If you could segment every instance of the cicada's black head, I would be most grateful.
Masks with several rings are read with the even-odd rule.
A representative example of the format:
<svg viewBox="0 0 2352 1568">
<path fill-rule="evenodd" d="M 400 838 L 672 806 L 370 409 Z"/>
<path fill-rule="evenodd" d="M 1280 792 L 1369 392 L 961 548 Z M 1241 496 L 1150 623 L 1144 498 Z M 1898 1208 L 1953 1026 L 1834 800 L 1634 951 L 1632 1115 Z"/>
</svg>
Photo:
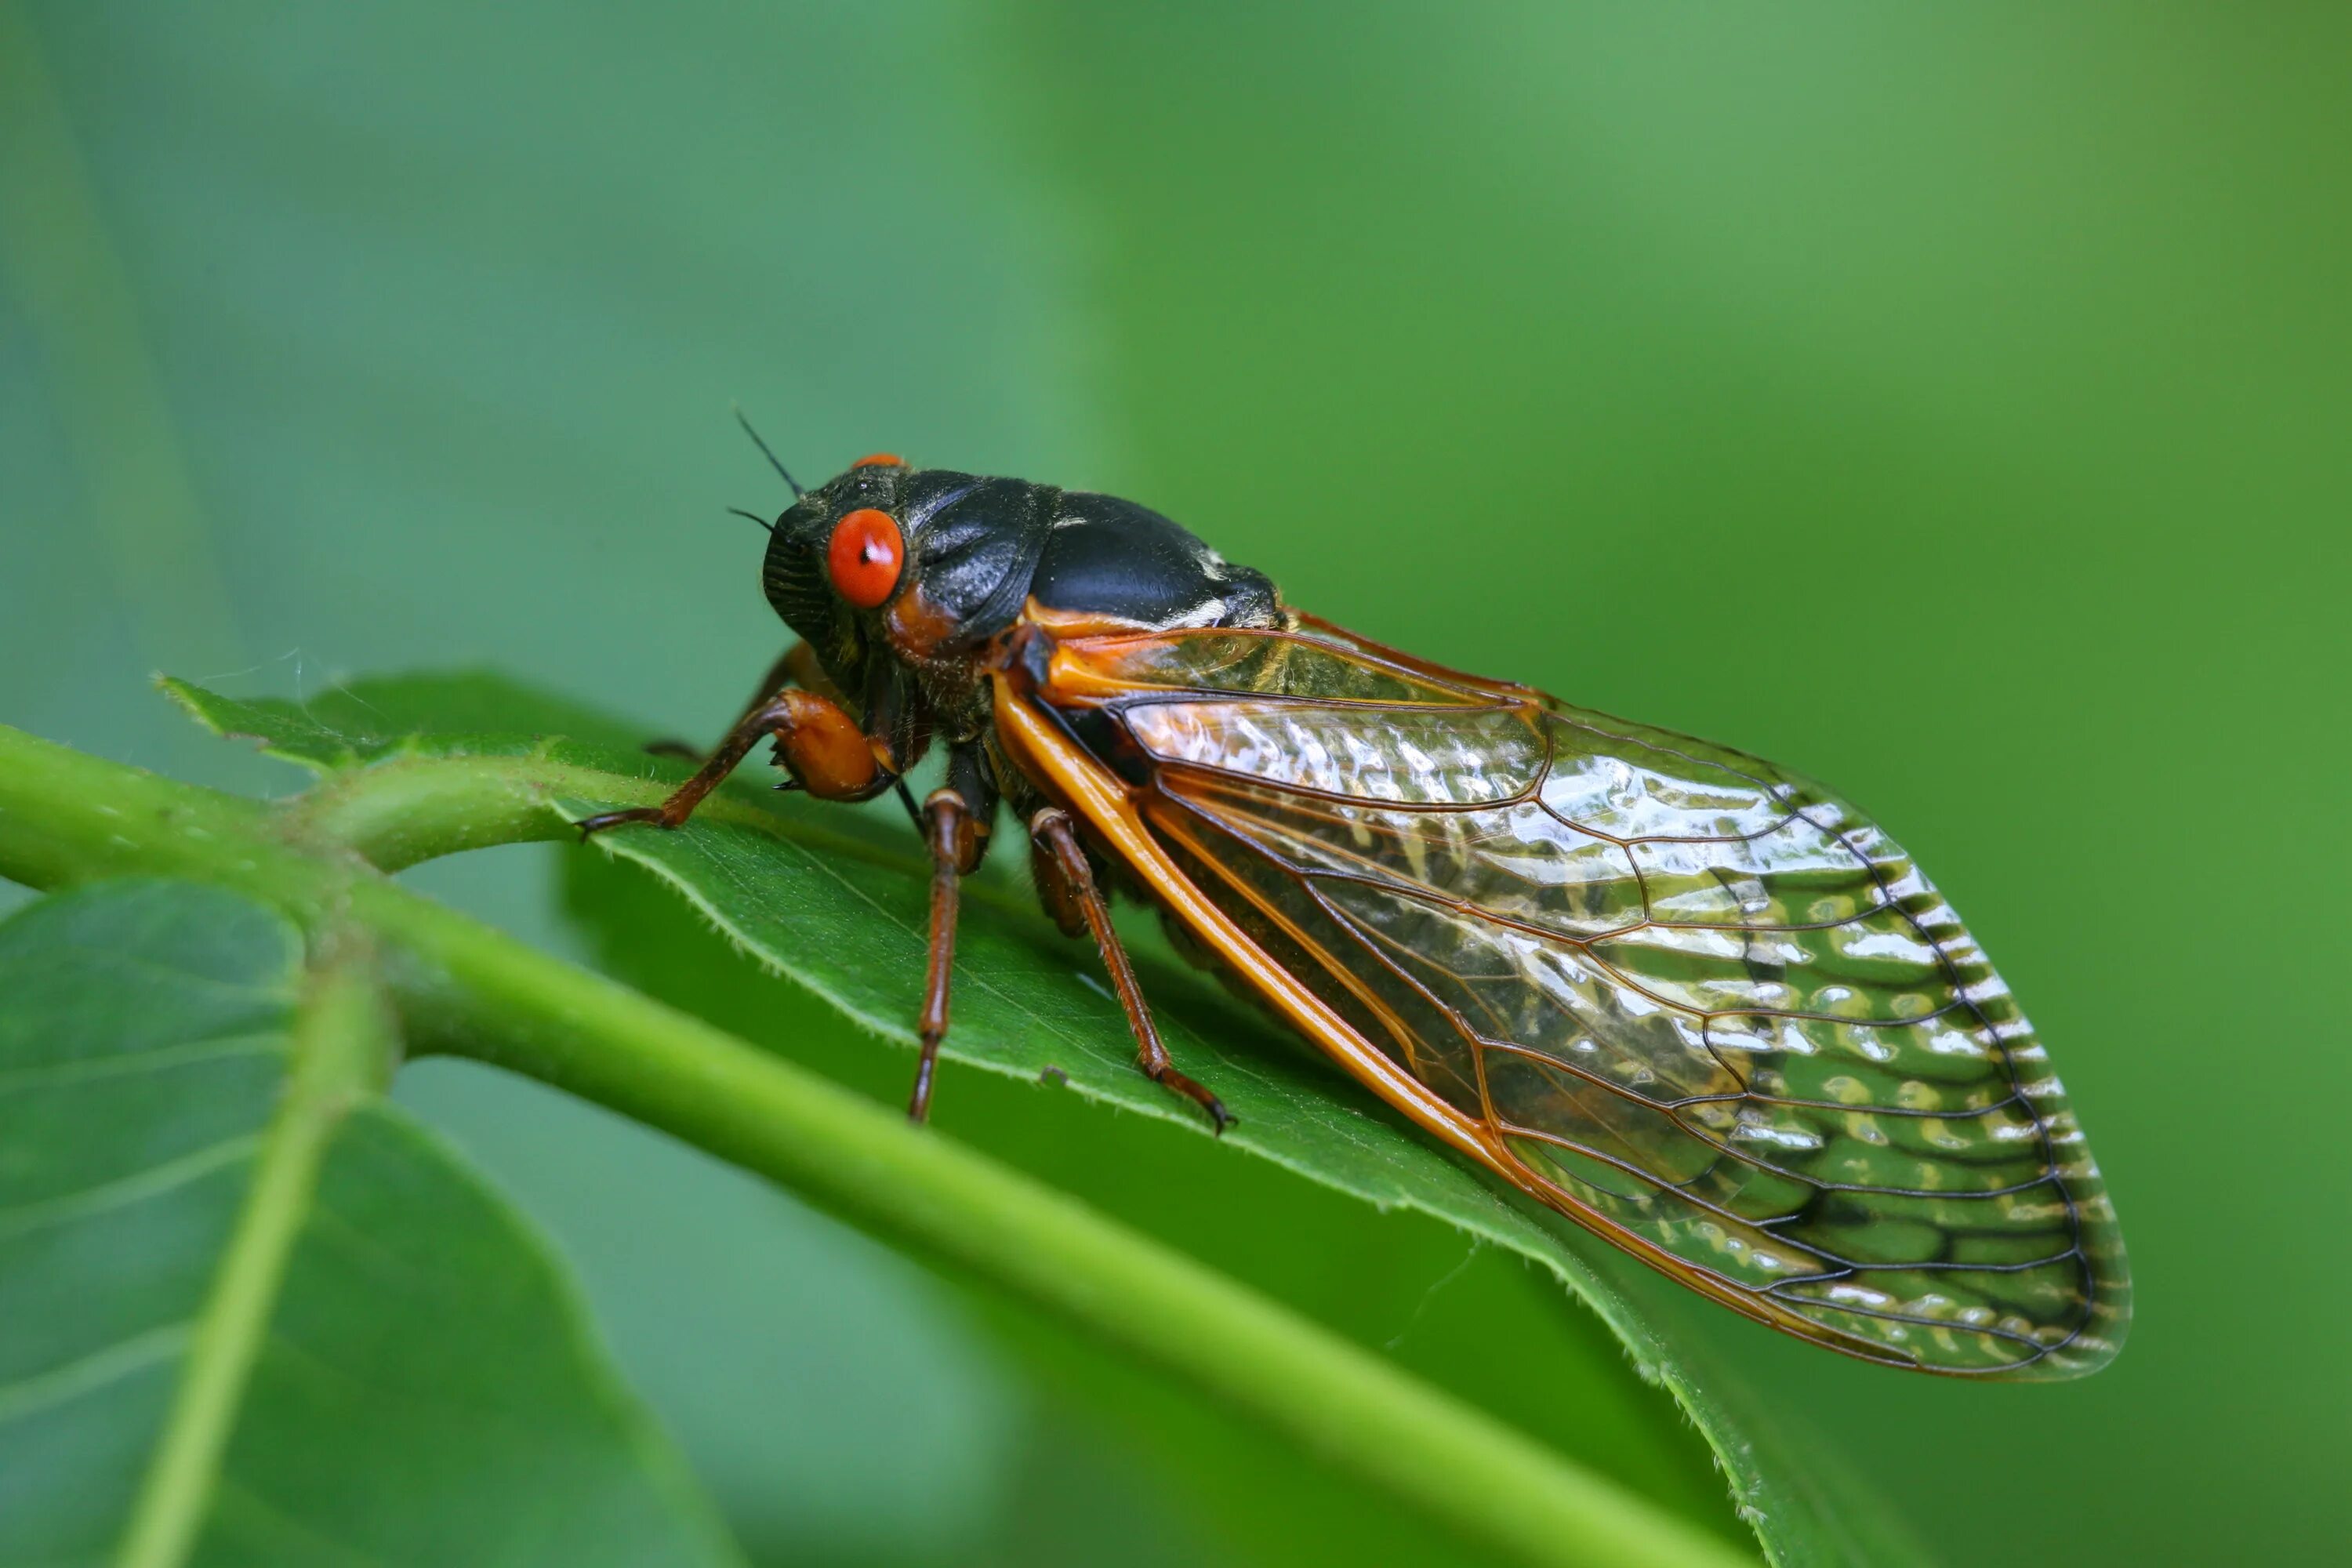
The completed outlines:
<svg viewBox="0 0 2352 1568">
<path fill-rule="evenodd" d="M 878 655 L 909 667 L 933 667 L 966 659 L 1013 623 L 1030 599 L 1050 612 L 1150 627 L 1279 625 L 1283 616 L 1274 587 L 1262 574 L 1234 565 L 1159 512 L 1109 496 L 946 470 L 912 468 L 892 456 L 866 458 L 802 498 L 777 521 L 766 558 L 762 585 L 774 610 L 813 647 L 844 691 L 860 690 L 869 664 Z"/>
<path fill-rule="evenodd" d="M 886 605 L 903 577 L 904 533 L 899 521 L 908 469 L 897 460 L 878 457 L 863 460 L 828 483 L 804 493 L 775 521 L 763 564 L 761 585 L 772 608 L 834 669 L 843 661 L 855 661 L 862 643 L 860 616 Z M 845 577 L 837 577 L 834 561 L 836 536 L 847 550 Z"/>
<path fill-rule="evenodd" d="M 1049 488 L 944 470 L 911 468 L 893 457 L 868 458 L 803 497 L 775 523 L 763 570 L 763 586 L 772 608 L 813 647 L 842 690 L 856 694 L 866 687 L 876 663 L 932 667 L 968 656 L 1016 617 L 1030 586 L 1055 493 Z"/>
</svg>

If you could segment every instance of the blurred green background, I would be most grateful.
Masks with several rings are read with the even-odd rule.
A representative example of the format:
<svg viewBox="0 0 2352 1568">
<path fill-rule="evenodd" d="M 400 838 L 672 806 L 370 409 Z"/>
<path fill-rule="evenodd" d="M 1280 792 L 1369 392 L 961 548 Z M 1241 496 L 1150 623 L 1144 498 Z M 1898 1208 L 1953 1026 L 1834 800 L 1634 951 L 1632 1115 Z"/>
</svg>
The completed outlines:
<svg viewBox="0 0 2352 1568">
<path fill-rule="evenodd" d="M 285 789 L 289 773 L 193 732 L 146 686 L 160 667 L 240 693 L 299 693 L 349 673 L 484 661 L 684 734 L 712 731 L 780 644 L 755 583 L 758 538 L 719 507 L 775 504 L 774 482 L 727 417 L 738 399 L 807 479 L 868 450 L 1123 492 L 1168 510 L 1318 611 L 1428 656 L 1757 750 L 1828 779 L 1887 821 L 1966 911 L 2049 1040 L 2115 1190 L 2137 1267 L 2137 1325 L 2122 1361 L 2085 1384 L 1976 1387 L 1883 1373 L 1706 1313 L 1690 1329 L 1875 1479 L 1949 1562 L 2304 1562 L 2342 1551 L 2352 1425 L 2338 1109 L 2351 1089 L 2333 908 L 2347 875 L 2344 533 L 2352 496 L 2352 13 L 2286 6 L 1612 7 L 1580 4 L 663 5 L 0 4 L 0 721 L 236 788 Z M 402 1086 L 562 1238 L 619 1353 L 763 1563 L 1441 1561 L 1444 1546 L 1229 1422 L 673 1145 L 487 1074 L 433 1065 Z M 1557 1308 L 1519 1265 L 1206 1153 L 1205 1142 L 968 1080 L 943 1083 L 940 1117 L 1567 1443 L 1577 1385 L 1510 1327 Z M 420 884 L 561 948 L 549 854 L 513 849 L 423 870 Z M 1673 1460 L 1633 1456 L 1628 1478 L 1669 1494 Z M 1137 1198 L 1174 1172 L 1184 1202 Z"/>
</svg>

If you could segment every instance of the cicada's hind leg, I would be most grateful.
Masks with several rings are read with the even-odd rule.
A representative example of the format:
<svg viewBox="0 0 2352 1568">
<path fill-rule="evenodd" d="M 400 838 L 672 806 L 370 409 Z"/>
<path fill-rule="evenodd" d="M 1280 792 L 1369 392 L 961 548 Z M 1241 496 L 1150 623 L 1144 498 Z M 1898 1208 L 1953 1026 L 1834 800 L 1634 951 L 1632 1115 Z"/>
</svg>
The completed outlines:
<svg viewBox="0 0 2352 1568">
<path fill-rule="evenodd" d="M 1175 1068 L 1156 1027 L 1129 958 L 1112 925 L 1109 911 L 1066 812 L 1049 806 L 1038 812 L 1029 824 L 1034 847 L 1041 851 L 1034 860 L 1040 872 L 1040 891 L 1048 910 L 1066 931 L 1076 923 L 1069 917 L 1074 910 L 1094 936 L 1137 1041 L 1139 1066 L 1150 1079 L 1194 1101 L 1208 1114 L 1218 1135 L 1236 1121 L 1212 1091 Z"/>
<path fill-rule="evenodd" d="M 945 784 L 922 803 L 917 817 L 932 861 L 927 983 L 919 1025 L 920 1054 L 908 1109 L 909 1120 L 919 1122 L 927 1119 L 938 1052 L 949 1026 L 950 986 L 961 878 L 975 871 L 984 858 L 1000 795 L 983 752 L 977 744 L 961 744 L 950 750 Z"/>
</svg>

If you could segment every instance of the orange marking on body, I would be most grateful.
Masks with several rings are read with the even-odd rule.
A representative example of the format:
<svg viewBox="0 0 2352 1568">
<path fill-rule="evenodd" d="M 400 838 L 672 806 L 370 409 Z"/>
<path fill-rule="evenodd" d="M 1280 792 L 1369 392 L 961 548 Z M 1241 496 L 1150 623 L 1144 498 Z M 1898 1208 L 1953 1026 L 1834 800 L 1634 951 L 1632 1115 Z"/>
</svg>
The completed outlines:
<svg viewBox="0 0 2352 1568">
<path fill-rule="evenodd" d="M 1091 611 L 1067 610 L 1046 606 L 1032 596 L 1025 600 L 1019 618 L 1025 623 L 1034 625 L 1056 638 L 1104 637 L 1150 633 L 1156 629 L 1148 622 Z"/>
<path fill-rule="evenodd" d="M 888 466 L 902 467 L 907 466 L 904 458 L 896 454 L 882 452 L 870 454 L 856 459 L 851 466 L 854 469 L 873 466 Z"/>
<path fill-rule="evenodd" d="M 894 647 L 904 657 L 919 663 L 931 659 L 942 645 L 961 629 L 960 623 L 924 594 L 919 580 L 892 605 L 885 619 L 885 631 Z"/>
</svg>

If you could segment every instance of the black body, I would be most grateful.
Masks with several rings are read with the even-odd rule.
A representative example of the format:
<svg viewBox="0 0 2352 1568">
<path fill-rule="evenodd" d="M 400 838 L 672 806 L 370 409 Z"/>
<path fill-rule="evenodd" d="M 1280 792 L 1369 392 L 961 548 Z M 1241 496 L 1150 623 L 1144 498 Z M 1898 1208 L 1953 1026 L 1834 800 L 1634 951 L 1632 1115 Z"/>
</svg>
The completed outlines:
<svg viewBox="0 0 2352 1568">
<path fill-rule="evenodd" d="M 912 767 L 935 737 L 967 755 L 950 770 L 960 789 L 976 767 L 993 780 L 1004 773 L 988 751 L 984 651 L 1032 600 L 1047 611 L 1112 618 L 1145 628 L 1282 626 L 1286 618 L 1276 592 L 1263 573 L 1234 564 L 1171 519 L 1129 500 L 1019 480 L 869 461 L 801 497 L 774 524 L 763 567 L 762 584 L 771 605 L 810 647 L 867 733 L 886 741 L 899 773 Z M 869 507 L 895 519 L 905 538 L 906 564 L 892 597 L 876 611 L 857 610 L 835 592 L 827 576 L 827 546 L 840 518 Z M 977 791 L 967 798 L 984 821 L 995 800 Z"/>
<path fill-rule="evenodd" d="M 1129 500 L 1019 480 L 877 464 L 853 469 L 804 497 L 777 519 L 761 578 L 769 602 L 792 628 L 826 657 L 851 641 L 856 615 L 832 591 L 825 575 L 824 553 L 835 521 L 848 511 L 866 506 L 892 514 L 906 535 L 908 563 L 898 593 L 919 590 L 955 629 L 935 646 L 939 656 L 967 654 L 1012 625 L 1028 597 L 1053 610 L 1112 616 L 1150 627 L 1281 625 L 1276 591 L 1262 573 L 1234 565 L 1171 519 Z"/>
</svg>

